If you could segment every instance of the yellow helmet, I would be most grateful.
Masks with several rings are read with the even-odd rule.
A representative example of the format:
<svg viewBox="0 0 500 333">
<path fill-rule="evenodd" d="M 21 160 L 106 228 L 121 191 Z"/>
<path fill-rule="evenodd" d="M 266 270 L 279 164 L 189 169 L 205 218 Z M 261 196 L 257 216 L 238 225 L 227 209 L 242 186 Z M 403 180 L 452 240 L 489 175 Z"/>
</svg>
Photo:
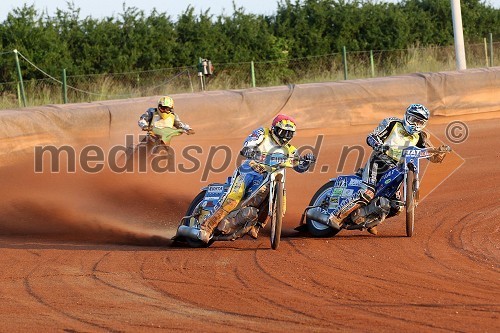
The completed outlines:
<svg viewBox="0 0 500 333">
<path fill-rule="evenodd" d="M 174 108 L 174 100 L 169 96 L 164 96 L 160 98 L 158 102 L 158 109 L 166 109 L 165 108 L 169 111 L 172 111 Z M 161 111 L 163 110 L 159 110 Z"/>
</svg>

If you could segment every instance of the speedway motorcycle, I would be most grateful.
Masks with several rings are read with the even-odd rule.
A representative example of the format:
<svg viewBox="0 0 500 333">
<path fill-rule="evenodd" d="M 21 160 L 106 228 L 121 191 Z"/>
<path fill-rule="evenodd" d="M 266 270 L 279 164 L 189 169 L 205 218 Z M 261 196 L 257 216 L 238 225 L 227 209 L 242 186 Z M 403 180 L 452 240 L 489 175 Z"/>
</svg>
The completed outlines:
<svg viewBox="0 0 500 333">
<path fill-rule="evenodd" d="M 133 162 L 134 158 L 146 158 L 147 161 L 158 155 L 164 155 L 167 157 L 172 157 L 174 153 L 170 145 L 171 140 L 175 137 L 184 134 L 194 134 L 193 129 L 186 130 L 182 129 L 168 128 L 164 129 L 165 134 L 162 136 L 153 133 L 151 126 L 146 129 L 146 134 L 138 144 L 128 146 L 123 157 L 125 165 L 128 165 Z"/>
<path fill-rule="evenodd" d="M 329 220 L 330 214 L 340 205 L 360 190 L 362 179 L 362 168 L 355 175 L 342 175 L 331 179 L 316 192 L 302 215 L 300 225 L 295 230 L 308 231 L 313 237 L 325 237 L 334 236 L 343 229 L 352 230 L 363 230 L 380 224 L 387 218 L 397 215 L 404 207 L 406 211 L 406 236 L 411 237 L 414 233 L 414 226 L 415 220 L 414 213 L 419 201 L 419 182 L 420 160 L 429 158 L 436 154 L 447 153 L 451 151 L 450 146 L 442 146 L 438 148 L 422 148 L 411 146 L 402 149 L 402 159 L 398 164 L 384 173 L 376 185 L 374 198 L 365 206 L 354 211 L 342 221 L 340 228 Z M 391 147 L 395 149 L 401 149 L 397 147 Z M 401 195 L 397 195 L 399 190 Z"/>
<path fill-rule="evenodd" d="M 256 155 L 252 160 L 266 166 L 267 172 L 264 180 L 258 188 L 246 194 L 236 208 L 228 214 L 228 217 L 237 215 L 238 211 L 247 208 L 256 195 L 264 195 L 257 207 L 258 214 L 256 219 L 229 224 L 223 219 L 215 229 L 210 241 L 205 243 L 198 239 L 198 235 L 201 223 L 219 207 L 229 193 L 232 179 L 237 176 L 238 170 L 224 183 L 213 183 L 202 189 L 200 193 L 193 200 L 187 210 L 186 215 L 182 218 L 176 234 L 173 238 L 174 241 L 187 243 L 191 247 L 207 247 L 216 241 L 230 241 L 235 240 L 245 235 L 255 226 L 264 227 L 270 221 L 271 228 L 270 237 L 271 248 L 275 250 L 279 247 L 281 235 L 282 223 L 286 208 L 285 199 L 285 184 L 286 168 L 290 167 L 297 160 L 280 153 Z"/>
</svg>

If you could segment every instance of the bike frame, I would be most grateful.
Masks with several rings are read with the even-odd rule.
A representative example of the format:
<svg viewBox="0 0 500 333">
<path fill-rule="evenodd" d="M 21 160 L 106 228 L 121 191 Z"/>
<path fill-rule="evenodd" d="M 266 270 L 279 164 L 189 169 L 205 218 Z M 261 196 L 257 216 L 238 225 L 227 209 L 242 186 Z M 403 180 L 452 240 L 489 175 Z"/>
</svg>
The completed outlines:
<svg viewBox="0 0 500 333">
<path fill-rule="evenodd" d="M 443 146 L 437 149 L 431 147 L 425 148 L 411 147 L 390 147 L 394 149 L 401 149 L 401 157 L 399 162 L 381 175 L 375 187 L 375 195 L 372 201 L 382 197 L 390 200 L 391 208 L 406 206 L 407 237 L 411 237 L 413 233 L 414 217 L 414 208 L 418 205 L 420 159 L 429 158 L 436 154 L 450 152 L 451 148 Z M 353 175 L 340 175 L 331 179 L 316 192 L 310 204 L 305 209 L 300 222 L 301 228 L 307 215 L 308 230 L 318 237 L 334 235 L 342 229 L 359 229 L 359 226 L 366 227 L 366 223 L 353 225 L 343 224 L 340 229 L 330 224 L 329 216 L 340 206 L 350 199 L 350 195 L 360 190 L 362 179 L 360 173 Z M 394 198 L 395 194 L 401 190 L 402 183 L 403 201 Z M 411 184 L 407 183 L 409 178 L 413 180 Z M 316 210 L 310 213 L 311 208 Z M 330 233 L 326 230 L 335 230 Z"/>
<path fill-rule="evenodd" d="M 272 211 L 274 203 L 276 183 L 279 182 L 283 183 L 283 189 L 285 185 L 285 183 L 286 167 L 280 167 L 282 168 L 278 168 L 267 175 L 269 179 L 270 186 L 269 201 L 268 216 L 272 216 L 273 212 Z M 287 207 L 283 207 L 283 211 L 285 211 Z"/>
<path fill-rule="evenodd" d="M 188 210 L 188 215 L 182 218 L 174 239 L 184 239 L 191 247 L 207 247 L 214 241 L 227 241 L 234 240 L 247 233 L 250 229 L 258 223 L 265 226 L 270 219 L 271 221 L 271 230 L 270 237 L 272 250 L 276 250 L 279 246 L 281 236 L 282 220 L 286 209 L 285 207 L 286 201 L 284 200 L 285 190 L 286 168 L 291 167 L 295 167 L 295 162 L 300 160 L 296 157 L 291 157 L 282 153 L 277 153 L 273 154 L 259 154 L 250 160 L 262 165 L 253 166 L 249 163 L 244 166 L 254 169 L 266 171 L 265 176 L 259 186 L 246 196 L 233 211 L 245 207 L 248 203 L 257 193 L 261 193 L 261 189 L 265 186 L 270 186 L 267 201 L 263 200 L 259 205 L 259 210 L 264 209 L 266 202 L 269 207 L 267 211 L 262 210 L 262 214 L 255 221 L 248 221 L 238 229 L 229 234 L 212 235 L 209 242 L 203 244 L 199 238 L 199 227 L 203 222 L 203 216 L 200 220 L 200 213 L 195 211 L 200 208 L 212 214 L 221 207 L 222 204 L 229 194 L 233 181 L 238 175 L 240 168 L 236 169 L 232 176 L 228 178 L 225 183 L 213 183 L 202 189 L 202 190 L 191 204 Z M 188 223 L 182 222 L 189 219 Z M 195 218 L 194 222 L 191 218 Z M 197 202 L 196 206 L 193 205 Z"/>
<path fill-rule="evenodd" d="M 415 191 L 417 191 L 419 187 L 419 159 L 432 157 L 434 148 L 420 148 L 411 146 L 403 149 L 402 152 L 402 161 L 395 167 L 389 170 L 384 174 L 382 176 L 376 186 L 376 197 L 383 196 L 391 198 L 400 187 L 401 183 L 406 184 L 406 179 L 408 172 L 410 169 L 415 172 Z M 406 185 L 403 185 L 403 197 L 406 197 Z"/>
<path fill-rule="evenodd" d="M 274 191 L 277 182 L 283 183 L 283 188 L 285 184 L 286 166 L 279 165 L 288 159 L 267 155 L 263 155 L 254 161 L 262 163 L 272 168 L 272 170 L 266 174 L 266 176 L 259 187 L 254 190 L 249 196 L 243 199 L 236 209 L 245 206 L 245 202 L 251 199 L 255 193 L 258 193 L 261 188 L 269 184 L 270 185 L 269 194 L 269 202 L 268 217 L 272 216 L 272 209 L 274 202 L 275 195 Z M 238 175 L 238 169 L 236 169 L 226 183 L 213 183 L 201 189 L 207 191 L 205 202 L 207 207 L 207 202 L 212 202 L 209 204 L 211 212 L 219 209 L 221 205 L 229 194 L 229 191 L 231 187 L 231 183 Z M 274 160 L 276 161 L 269 162 L 269 160 Z"/>
<path fill-rule="evenodd" d="M 408 172 L 411 169 L 415 174 L 414 186 L 413 190 L 416 194 L 418 192 L 420 183 L 419 180 L 420 163 L 420 159 L 425 159 L 429 158 L 435 154 L 433 152 L 434 148 L 428 148 L 408 147 L 403 150 L 402 155 L 404 158 L 404 162 L 402 168 L 404 173 L 403 188 L 403 198 L 405 198 L 408 190 L 406 186 L 406 180 Z M 415 201 L 415 207 L 418 203 L 418 201 Z"/>
<path fill-rule="evenodd" d="M 375 198 L 383 196 L 389 198 L 393 196 L 400 188 L 402 183 L 403 185 L 404 199 L 406 196 L 406 180 L 407 174 L 410 169 L 415 172 L 415 185 L 414 190 L 418 192 L 419 184 L 419 159 L 432 157 L 434 148 L 420 148 L 412 146 L 411 147 L 407 147 L 402 150 L 402 161 L 382 175 L 376 186 L 376 191 Z M 330 182 L 336 183 L 340 177 L 356 177 L 353 175 L 346 176 L 341 176 L 329 179 Z M 337 186 L 334 185 L 325 195 L 332 196 Z M 317 207 L 318 206 L 308 206 L 306 210 Z M 331 211 L 327 211 L 323 212 L 328 215 Z"/>
</svg>

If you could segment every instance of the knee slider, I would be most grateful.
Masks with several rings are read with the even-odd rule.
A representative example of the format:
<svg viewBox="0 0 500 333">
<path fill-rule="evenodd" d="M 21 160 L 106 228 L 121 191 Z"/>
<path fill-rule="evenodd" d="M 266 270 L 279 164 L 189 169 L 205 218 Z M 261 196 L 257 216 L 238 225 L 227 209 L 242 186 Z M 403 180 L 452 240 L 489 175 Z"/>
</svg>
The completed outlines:
<svg viewBox="0 0 500 333">
<path fill-rule="evenodd" d="M 245 218 L 245 221 L 250 221 L 255 220 L 258 216 L 258 209 L 254 207 L 244 207 L 240 212 L 241 215 L 244 220 Z"/>
</svg>

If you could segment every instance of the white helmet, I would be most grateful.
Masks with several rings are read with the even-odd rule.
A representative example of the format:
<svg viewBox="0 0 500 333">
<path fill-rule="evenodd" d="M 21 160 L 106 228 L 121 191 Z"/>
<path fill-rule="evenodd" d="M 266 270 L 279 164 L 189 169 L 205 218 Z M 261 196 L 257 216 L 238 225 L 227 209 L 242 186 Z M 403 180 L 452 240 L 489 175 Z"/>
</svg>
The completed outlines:
<svg viewBox="0 0 500 333">
<path fill-rule="evenodd" d="M 411 104 L 406 110 L 403 123 L 405 130 L 411 135 L 416 134 L 414 133 L 419 133 L 423 130 L 427 123 L 429 119 L 430 113 L 428 109 L 424 106 L 420 104 Z"/>
</svg>

